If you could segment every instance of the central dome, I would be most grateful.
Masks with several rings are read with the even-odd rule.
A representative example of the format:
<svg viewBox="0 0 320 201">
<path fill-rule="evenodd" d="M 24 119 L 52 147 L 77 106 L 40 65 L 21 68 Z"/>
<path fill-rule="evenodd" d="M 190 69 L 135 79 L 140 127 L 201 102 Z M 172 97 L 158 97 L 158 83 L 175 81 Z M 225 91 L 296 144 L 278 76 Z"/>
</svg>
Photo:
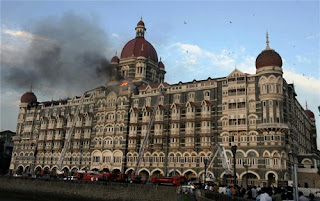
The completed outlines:
<svg viewBox="0 0 320 201">
<path fill-rule="evenodd" d="M 136 57 L 143 56 L 147 58 L 149 58 L 155 62 L 158 62 L 158 58 L 157 53 L 155 49 L 145 38 L 141 37 L 136 37 L 136 38 L 131 40 L 126 44 L 122 50 L 121 55 L 121 59 L 123 59 L 131 57 Z"/>
<path fill-rule="evenodd" d="M 137 57 L 142 56 L 150 59 L 157 63 L 158 63 L 158 58 L 157 53 L 154 47 L 144 38 L 144 34 L 146 30 L 144 23 L 141 19 L 138 23 L 136 28 L 136 38 L 135 38 L 131 40 L 126 44 L 122 50 L 120 58 L 123 59 L 133 57 Z"/>
</svg>

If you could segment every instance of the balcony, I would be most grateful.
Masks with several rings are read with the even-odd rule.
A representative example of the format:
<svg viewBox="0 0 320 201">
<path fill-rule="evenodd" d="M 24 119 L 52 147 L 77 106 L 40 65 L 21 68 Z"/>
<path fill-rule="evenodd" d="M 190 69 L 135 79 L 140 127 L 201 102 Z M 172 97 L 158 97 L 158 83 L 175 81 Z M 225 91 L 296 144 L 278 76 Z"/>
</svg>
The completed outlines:
<svg viewBox="0 0 320 201">
<path fill-rule="evenodd" d="M 24 126 L 24 132 L 31 132 L 32 130 L 32 125 L 26 125 L 28 126 Z"/>
<path fill-rule="evenodd" d="M 170 135 L 179 135 L 179 129 L 173 129 L 170 131 Z"/>
<path fill-rule="evenodd" d="M 195 113 L 186 113 L 186 119 L 194 119 L 195 117 Z"/>
<path fill-rule="evenodd" d="M 211 113 L 209 112 L 201 112 L 201 118 L 211 118 Z"/>
<path fill-rule="evenodd" d="M 42 141 L 44 140 L 44 135 L 39 135 L 39 140 L 43 140 Z"/>
<path fill-rule="evenodd" d="M 72 127 L 73 123 L 73 121 L 69 121 L 68 120 L 67 125 L 68 128 Z"/>
<path fill-rule="evenodd" d="M 33 121 L 33 116 L 29 116 L 25 118 L 25 121 Z"/>
<path fill-rule="evenodd" d="M 257 129 L 261 130 L 262 131 L 267 131 L 271 129 L 278 131 L 284 131 L 289 129 L 287 124 L 279 123 L 264 123 L 257 125 Z"/>
<path fill-rule="evenodd" d="M 63 123 L 57 123 L 56 127 L 57 129 L 61 129 L 63 127 Z"/>
<path fill-rule="evenodd" d="M 47 135 L 46 138 L 47 141 L 49 141 L 53 140 L 53 135 Z"/>
<path fill-rule="evenodd" d="M 19 136 L 13 136 L 12 140 L 15 141 L 21 140 L 21 137 Z"/>
<path fill-rule="evenodd" d="M 170 148 L 179 148 L 179 143 L 170 143 Z"/>
<path fill-rule="evenodd" d="M 90 137 L 91 133 L 86 133 L 88 132 L 84 133 L 84 139 L 90 139 Z"/>
<path fill-rule="evenodd" d="M 138 118 L 130 118 L 130 123 L 137 123 L 138 122 Z"/>
<path fill-rule="evenodd" d="M 180 120 L 180 115 L 173 114 L 171 117 L 171 120 Z"/>
<path fill-rule="evenodd" d="M 48 129 L 54 129 L 55 125 L 54 123 L 50 124 L 49 122 L 48 127 Z"/>
<path fill-rule="evenodd" d="M 74 136 L 75 141 L 76 140 L 80 140 L 81 136 L 81 133 L 76 133 Z"/>
<path fill-rule="evenodd" d="M 211 129 L 206 127 L 202 128 L 201 127 L 201 132 L 202 134 L 206 134 L 211 132 Z"/>
<path fill-rule="evenodd" d="M 194 148 L 194 142 L 186 142 L 185 145 L 186 148 Z"/>
<path fill-rule="evenodd" d="M 82 127 L 82 121 L 76 121 L 76 127 Z"/>
<path fill-rule="evenodd" d="M 163 121 L 163 115 L 156 115 L 155 117 L 155 121 Z"/>
<path fill-rule="evenodd" d="M 61 140 L 61 136 L 63 135 L 60 134 L 56 134 L 54 138 L 56 140 Z"/>
<path fill-rule="evenodd" d="M 128 147 L 130 149 L 135 149 L 136 148 L 136 144 L 129 144 Z"/>
<path fill-rule="evenodd" d="M 145 123 L 148 122 L 146 123 L 150 122 L 150 116 L 143 116 L 142 121 L 144 123 Z"/>
<path fill-rule="evenodd" d="M 41 124 L 40 129 L 45 130 L 47 128 L 47 124 Z"/>
<path fill-rule="evenodd" d="M 201 145 L 200 143 L 201 148 L 210 148 L 211 144 L 211 142 L 201 142 Z"/>
<path fill-rule="evenodd" d="M 89 127 L 92 125 L 92 121 L 85 121 L 85 122 L 84 126 Z"/>
<path fill-rule="evenodd" d="M 223 128 L 226 128 L 231 131 L 243 130 L 247 130 L 247 125 L 246 124 L 243 124 L 239 125 L 230 125 Z"/>
</svg>

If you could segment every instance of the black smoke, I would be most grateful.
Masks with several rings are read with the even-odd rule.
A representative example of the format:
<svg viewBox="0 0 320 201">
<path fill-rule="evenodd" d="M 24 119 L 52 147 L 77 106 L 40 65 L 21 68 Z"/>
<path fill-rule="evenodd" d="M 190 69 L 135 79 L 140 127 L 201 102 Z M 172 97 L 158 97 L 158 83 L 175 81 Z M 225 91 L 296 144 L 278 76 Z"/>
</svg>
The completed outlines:
<svg viewBox="0 0 320 201">
<path fill-rule="evenodd" d="M 105 54 L 108 48 L 108 39 L 107 34 L 101 27 L 95 17 L 86 17 L 69 12 L 59 17 L 48 17 L 36 22 L 30 32 L 35 36 L 31 41 L 23 58 L 21 63 L 10 62 L 8 63 L 1 63 L 2 67 L 1 78 L 2 86 L 10 87 L 13 89 L 24 90 L 28 89 L 28 86 L 32 83 L 35 89 L 39 90 L 44 94 L 51 95 L 56 98 L 62 94 L 51 94 L 60 91 L 66 92 L 61 96 L 76 95 L 86 90 L 106 83 L 109 78 L 110 72 L 110 66 Z"/>
</svg>

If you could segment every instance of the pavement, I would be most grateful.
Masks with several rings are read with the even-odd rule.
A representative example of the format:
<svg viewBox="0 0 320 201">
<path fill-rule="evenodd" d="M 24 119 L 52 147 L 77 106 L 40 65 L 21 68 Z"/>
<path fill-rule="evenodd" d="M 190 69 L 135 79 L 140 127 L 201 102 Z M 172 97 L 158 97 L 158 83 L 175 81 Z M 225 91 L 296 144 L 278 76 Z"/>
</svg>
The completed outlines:
<svg viewBox="0 0 320 201">
<path fill-rule="evenodd" d="M 197 200 L 194 194 L 178 194 L 177 197 L 177 201 L 197 201 Z"/>
</svg>

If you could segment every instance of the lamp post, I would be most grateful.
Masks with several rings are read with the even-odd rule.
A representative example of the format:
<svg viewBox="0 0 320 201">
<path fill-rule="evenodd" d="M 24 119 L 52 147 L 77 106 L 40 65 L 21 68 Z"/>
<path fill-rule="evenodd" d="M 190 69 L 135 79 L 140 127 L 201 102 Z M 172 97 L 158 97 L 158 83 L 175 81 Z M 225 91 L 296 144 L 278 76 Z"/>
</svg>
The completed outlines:
<svg viewBox="0 0 320 201">
<path fill-rule="evenodd" d="M 206 157 L 204 160 L 205 170 L 204 183 L 206 182 L 207 168 L 208 159 Z"/>
<path fill-rule="evenodd" d="M 251 167 L 251 163 L 248 164 L 246 161 L 243 165 L 245 167 L 246 171 L 246 188 L 248 188 L 248 168 Z"/>
<path fill-rule="evenodd" d="M 233 160 L 234 172 L 234 188 L 236 185 L 236 156 L 237 146 L 235 145 L 231 147 L 231 150 L 233 154 L 233 159 L 234 161 Z"/>
</svg>

